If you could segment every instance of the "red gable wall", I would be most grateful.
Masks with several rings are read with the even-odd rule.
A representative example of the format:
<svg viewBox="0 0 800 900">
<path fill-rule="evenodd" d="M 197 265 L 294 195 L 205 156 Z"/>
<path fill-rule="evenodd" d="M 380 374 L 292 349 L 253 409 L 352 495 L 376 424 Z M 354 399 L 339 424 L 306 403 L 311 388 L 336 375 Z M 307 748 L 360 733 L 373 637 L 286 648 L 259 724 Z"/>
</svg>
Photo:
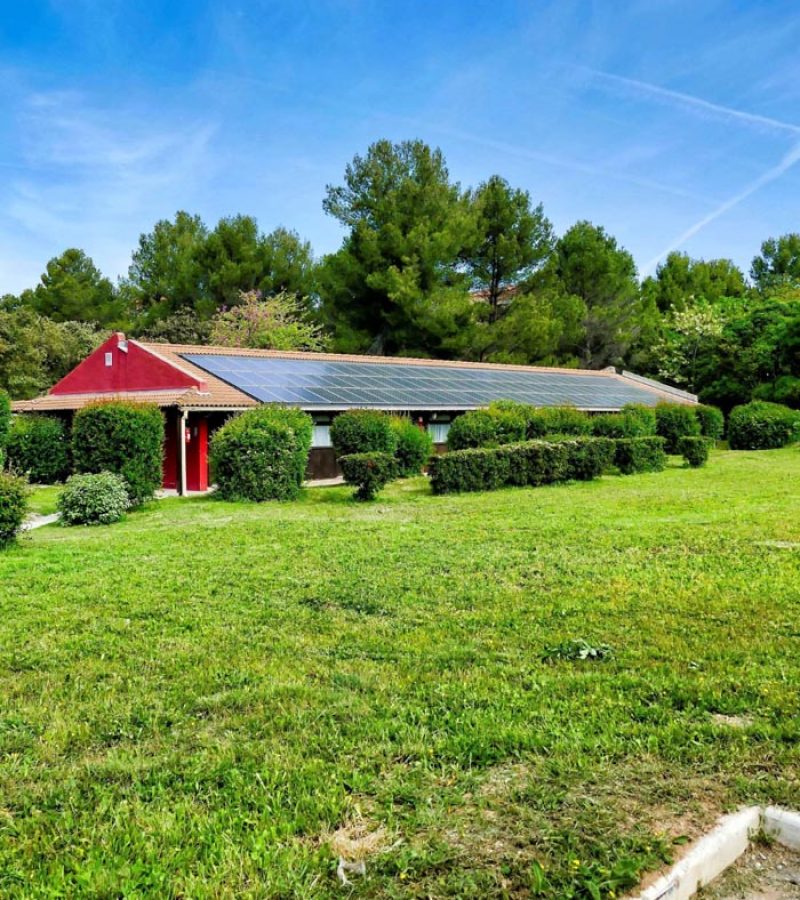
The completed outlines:
<svg viewBox="0 0 800 900">
<path fill-rule="evenodd" d="M 204 390 L 207 384 L 201 379 L 194 377 L 133 342 L 126 342 L 124 334 L 116 333 L 91 354 L 52 388 L 50 393 L 56 395 L 96 393 L 119 393 L 129 391 L 163 390 L 196 387 Z M 111 365 L 106 364 L 106 353 L 111 354 Z M 127 350 L 121 349 L 120 345 L 127 346 Z"/>
</svg>

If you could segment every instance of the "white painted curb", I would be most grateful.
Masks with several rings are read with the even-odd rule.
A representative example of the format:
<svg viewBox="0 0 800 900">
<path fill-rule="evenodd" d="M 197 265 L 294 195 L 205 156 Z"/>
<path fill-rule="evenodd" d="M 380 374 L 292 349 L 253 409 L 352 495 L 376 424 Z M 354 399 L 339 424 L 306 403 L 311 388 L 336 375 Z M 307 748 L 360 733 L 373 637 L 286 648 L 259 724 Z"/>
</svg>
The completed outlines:
<svg viewBox="0 0 800 900">
<path fill-rule="evenodd" d="M 668 873 L 639 895 L 639 900 L 685 900 L 693 896 L 701 886 L 708 884 L 734 862 L 747 849 L 751 836 L 759 830 L 761 823 L 761 807 L 753 806 L 723 817 L 712 831 L 698 841 L 684 858 L 677 863 Z"/>
<path fill-rule="evenodd" d="M 781 844 L 793 850 L 800 850 L 800 813 L 770 806 L 765 809 L 763 815 L 763 828 L 766 834 L 773 836 Z"/>
</svg>

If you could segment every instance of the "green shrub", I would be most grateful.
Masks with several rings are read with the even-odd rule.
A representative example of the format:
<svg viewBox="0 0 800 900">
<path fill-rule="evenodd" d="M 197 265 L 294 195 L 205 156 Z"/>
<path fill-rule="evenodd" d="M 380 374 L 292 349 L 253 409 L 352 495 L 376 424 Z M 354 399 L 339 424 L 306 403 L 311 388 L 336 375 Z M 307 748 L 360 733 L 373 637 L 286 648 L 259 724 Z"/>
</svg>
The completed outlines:
<svg viewBox="0 0 800 900">
<path fill-rule="evenodd" d="M 62 421 L 54 417 L 42 415 L 19 415 L 14 419 L 8 437 L 6 449 L 7 463 L 10 469 L 27 477 L 31 483 L 50 484 L 62 481 L 69 473 L 69 445 L 66 430 Z"/>
<path fill-rule="evenodd" d="M 546 434 L 583 435 L 588 435 L 592 433 L 592 421 L 590 416 L 585 412 L 574 407 L 566 406 L 559 407 L 544 407 L 537 410 L 537 416 L 544 425 Z"/>
<path fill-rule="evenodd" d="M 499 445 L 523 441 L 530 437 L 529 430 L 538 431 L 541 427 L 537 420 L 537 410 L 529 405 L 509 400 L 498 400 L 489 404 L 488 411 L 494 418 L 495 428 L 495 443 Z"/>
<path fill-rule="evenodd" d="M 773 382 L 759 385 L 753 392 L 753 399 L 763 400 L 788 406 L 794 409 L 800 409 L 800 378 L 790 375 L 785 375 L 780 377 Z"/>
<path fill-rule="evenodd" d="M 450 452 L 432 459 L 429 470 L 433 492 L 437 494 L 471 491 L 493 490 L 507 485 L 526 486 L 535 486 L 563 481 L 569 479 L 569 441 L 546 442 L 542 441 L 529 441 L 495 448 L 474 448 Z"/>
<path fill-rule="evenodd" d="M 354 497 L 361 501 L 371 501 L 384 486 L 397 476 L 397 462 L 393 454 L 382 452 L 365 452 L 344 455 L 338 459 L 343 472 L 345 482 L 356 487 Z"/>
<path fill-rule="evenodd" d="M 615 455 L 615 440 L 605 437 L 590 437 L 576 436 L 561 439 L 567 449 L 568 455 L 566 477 L 570 480 L 584 481 L 597 478 L 614 465 Z"/>
<path fill-rule="evenodd" d="M 452 451 L 497 445 L 497 418 L 486 409 L 477 409 L 465 413 L 455 418 L 450 427 L 447 437 L 447 444 L 448 450 Z"/>
<path fill-rule="evenodd" d="M 391 426 L 395 436 L 397 446 L 394 454 L 397 464 L 397 473 L 399 477 L 408 477 L 419 475 L 433 453 L 433 441 L 429 433 L 417 425 L 407 417 L 392 417 Z"/>
<path fill-rule="evenodd" d="M 2 469 L 4 458 L 4 453 L 11 422 L 11 407 L 9 395 L 5 390 L 0 389 L 0 469 Z"/>
<path fill-rule="evenodd" d="M 14 475 L 0 472 L 0 548 L 5 547 L 14 541 L 21 528 L 26 516 L 29 490 L 28 485 L 24 478 Z"/>
<path fill-rule="evenodd" d="M 264 408 L 269 410 L 268 419 L 272 422 L 281 422 L 293 431 L 297 440 L 294 461 L 294 475 L 298 488 L 302 487 L 307 472 L 309 455 L 313 439 L 313 419 L 309 414 L 296 407 L 269 406 Z"/>
<path fill-rule="evenodd" d="M 678 442 L 681 437 L 688 436 L 695 436 L 700 434 L 700 425 L 693 406 L 675 403 L 662 402 L 655 407 L 656 419 L 656 434 L 664 439 L 664 448 L 667 453 L 673 454 L 678 453 Z"/>
<path fill-rule="evenodd" d="M 301 411 L 282 407 L 265 406 L 249 410 L 229 420 L 213 435 L 210 452 L 211 468 L 220 496 L 226 499 L 241 499 L 255 501 L 294 499 L 299 492 L 307 466 L 313 425 L 309 416 Z"/>
<path fill-rule="evenodd" d="M 72 450 L 74 469 L 77 474 L 108 472 L 122 475 L 126 482 L 129 499 L 133 505 L 149 499 L 162 482 L 162 450 L 164 435 L 164 420 L 160 409 L 153 404 L 124 401 L 107 401 L 89 405 L 75 413 L 72 435 Z"/>
<path fill-rule="evenodd" d="M 738 450 L 753 450 L 779 448 L 800 437 L 800 414 L 784 406 L 764 401 L 753 402 L 735 407 L 731 412 L 728 421 L 728 438 L 731 449 Z"/>
<path fill-rule="evenodd" d="M 632 432 L 629 436 L 636 437 L 655 436 L 657 433 L 657 422 L 656 411 L 654 407 L 633 403 L 623 406 L 621 412 L 631 423 L 630 427 Z"/>
<path fill-rule="evenodd" d="M 104 472 L 103 473 L 75 475 L 69 478 L 58 499 L 58 509 L 60 513 L 60 520 L 63 525 L 106 525 L 121 520 L 129 506 L 129 500 L 126 481 L 121 475 Z"/>
<path fill-rule="evenodd" d="M 661 471 L 665 467 L 666 459 L 664 446 L 665 442 L 661 436 L 649 436 L 645 437 L 620 439 L 616 440 L 615 457 L 615 463 L 622 474 L 630 474 L 641 472 Z"/>
<path fill-rule="evenodd" d="M 331 441 L 337 457 L 365 452 L 377 452 L 393 454 L 396 448 L 396 438 L 391 426 L 391 419 L 387 414 L 379 410 L 361 409 L 353 409 L 336 416 L 331 424 L 330 433 Z"/>
<path fill-rule="evenodd" d="M 428 469 L 434 494 L 491 490 L 504 486 L 509 480 L 509 456 L 499 448 L 469 448 L 462 450 L 455 450 L 433 458 Z"/>
<path fill-rule="evenodd" d="M 708 461 L 711 442 L 709 438 L 702 436 L 685 436 L 679 439 L 678 446 L 679 453 L 683 456 L 687 464 L 692 467 L 701 467 Z"/>
<path fill-rule="evenodd" d="M 721 439 L 723 435 L 725 422 L 723 413 L 720 409 L 714 406 L 702 404 L 698 404 L 694 409 L 700 428 L 701 435 L 713 441 L 717 441 Z"/>
</svg>

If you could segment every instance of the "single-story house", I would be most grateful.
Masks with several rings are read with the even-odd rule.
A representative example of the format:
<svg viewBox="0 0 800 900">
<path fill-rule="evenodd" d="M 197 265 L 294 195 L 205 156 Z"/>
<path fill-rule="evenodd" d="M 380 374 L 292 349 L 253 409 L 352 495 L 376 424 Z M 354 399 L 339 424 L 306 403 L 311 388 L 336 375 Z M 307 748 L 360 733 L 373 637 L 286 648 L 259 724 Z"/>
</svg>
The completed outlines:
<svg viewBox="0 0 800 900">
<path fill-rule="evenodd" d="M 56 414 L 69 419 L 75 411 L 94 401 L 115 398 L 157 403 L 165 412 L 164 488 L 202 492 L 208 488 L 208 436 L 232 414 L 265 403 L 292 405 L 306 410 L 314 419 L 314 438 L 309 464 L 309 477 L 333 477 L 338 471 L 328 429 L 334 415 L 351 408 L 375 408 L 409 415 L 431 433 L 435 444 L 442 449 L 451 420 L 460 413 L 504 398 L 539 406 L 571 405 L 590 412 L 616 411 L 628 403 L 651 405 L 663 400 L 696 404 L 696 396 L 633 374 L 611 368 L 600 371 L 480 363 L 150 343 L 126 338 L 123 333 L 115 333 L 42 397 L 14 403 L 14 411 Z"/>
</svg>

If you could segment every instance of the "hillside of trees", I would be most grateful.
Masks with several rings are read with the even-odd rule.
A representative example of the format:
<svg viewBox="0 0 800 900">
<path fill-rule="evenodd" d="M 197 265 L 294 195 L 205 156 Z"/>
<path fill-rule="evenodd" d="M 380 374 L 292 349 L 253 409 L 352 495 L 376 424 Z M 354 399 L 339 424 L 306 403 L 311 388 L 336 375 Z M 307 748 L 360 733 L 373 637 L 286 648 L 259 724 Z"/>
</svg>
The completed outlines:
<svg viewBox="0 0 800 900">
<path fill-rule="evenodd" d="M 756 396 L 800 408 L 800 233 L 766 238 L 746 275 L 727 259 L 697 260 L 672 252 L 652 276 L 640 281 L 632 256 L 600 226 L 583 220 L 557 236 L 541 205 L 497 174 L 466 190 L 450 178 L 442 152 L 419 141 L 377 142 L 347 165 L 341 184 L 328 186 L 322 208 L 346 229 L 340 249 L 319 259 L 297 233 L 282 227 L 263 234 L 254 218 L 243 214 L 222 219 L 213 227 L 183 210 L 140 237 L 126 277 L 113 284 L 81 249 L 70 248 L 48 262 L 38 284 L 20 294 L 0 296 L 0 385 L 16 398 L 34 397 L 52 385 L 115 329 L 153 341 L 320 350 L 597 368 L 620 365 L 688 389 L 725 409 Z"/>
</svg>

